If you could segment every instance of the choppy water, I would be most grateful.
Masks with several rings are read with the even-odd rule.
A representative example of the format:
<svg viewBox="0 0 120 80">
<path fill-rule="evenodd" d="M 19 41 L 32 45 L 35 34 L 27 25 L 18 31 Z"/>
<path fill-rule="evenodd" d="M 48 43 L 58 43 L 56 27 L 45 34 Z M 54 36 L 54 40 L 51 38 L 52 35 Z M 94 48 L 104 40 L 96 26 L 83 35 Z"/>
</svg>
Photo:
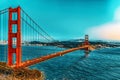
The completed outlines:
<svg viewBox="0 0 120 80">
<path fill-rule="evenodd" d="M 84 51 L 80 51 L 80 50 L 67 54 L 66 55 L 51 59 L 47 61 L 31 66 L 30 68 L 38 69 L 44 72 L 46 76 L 46 80 L 120 80 L 120 48 L 105 48 L 107 49 L 103 49 L 92 51 L 89 56 L 90 57 L 84 58 Z M 33 47 L 27 46 L 23 46 L 23 60 L 30 59 L 41 56 L 49 54 L 55 52 L 59 51 L 64 50 L 64 49 L 53 47 L 37 47 L 31 46 Z M 7 58 L 1 56 L 6 56 L 6 53 L 2 51 L 8 46 L 0 46 L 0 60 L 5 61 L 6 59 Z"/>
</svg>

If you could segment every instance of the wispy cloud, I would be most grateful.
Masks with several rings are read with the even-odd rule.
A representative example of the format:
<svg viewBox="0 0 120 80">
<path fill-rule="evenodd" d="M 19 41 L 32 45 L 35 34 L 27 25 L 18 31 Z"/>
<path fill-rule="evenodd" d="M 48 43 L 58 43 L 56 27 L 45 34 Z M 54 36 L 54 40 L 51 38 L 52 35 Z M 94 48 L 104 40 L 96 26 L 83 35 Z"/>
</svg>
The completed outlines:
<svg viewBox="0 0 120 80">
<path fill-rule="evenodd" d="M 87 30 L 87 31 L 89 34 L 90 35 L 95 39 L 95 38 L 98 39 L 111 40 L 120 40 L 120 22 L 110 22 L 112 23 L 107 23 L 99 26 L 95 26 L 95 27 Z"/>
<path fill-rule="evenodd" d="M 97 39 L 111 40 L 120 40 L 120 7 L 118 7 L 115 12 L 114 17 L 114 18 L 113 22 L 109 22 L 98 26 L 94 26 L 94 27 L 87 30 L 88 33 L 92 38 Z"/>
</svg>

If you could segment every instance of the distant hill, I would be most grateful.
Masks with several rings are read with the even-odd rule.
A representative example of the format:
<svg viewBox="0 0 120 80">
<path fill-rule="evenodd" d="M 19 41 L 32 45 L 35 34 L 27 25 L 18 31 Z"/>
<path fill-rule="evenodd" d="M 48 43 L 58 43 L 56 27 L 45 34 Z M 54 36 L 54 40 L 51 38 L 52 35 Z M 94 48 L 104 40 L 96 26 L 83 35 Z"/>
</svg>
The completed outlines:
<svg viewBox="0 0 120 80">
<path fill-rule="evenodd" d="M 72 40 L 61 41 L 47 42 L 33 41 L 27 43 L 29 44 L 34 45 L 38 44 L 36 45 L 50 46 L 55 46 L 67 48 L 71 48 L 80 46 L 84 43 L 84 39 L 70 39 Z M 114 42 L 99 40 L 92 40 L 88 42 L 92 45 L 100 45 L 98 46 L 102 45 L 100 46 L 114 47 L 119 47 L 120 46 L 120 42 Z"/>
</svg>

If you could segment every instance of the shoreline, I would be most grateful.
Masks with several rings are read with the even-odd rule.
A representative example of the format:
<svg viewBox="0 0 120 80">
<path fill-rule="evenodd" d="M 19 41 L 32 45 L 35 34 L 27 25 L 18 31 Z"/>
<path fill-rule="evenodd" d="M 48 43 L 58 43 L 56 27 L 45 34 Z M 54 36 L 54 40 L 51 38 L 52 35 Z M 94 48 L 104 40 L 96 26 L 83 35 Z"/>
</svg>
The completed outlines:
<svg viewBox="0 0 120 80">
<path fill-rule="evenodd" d="M 14 69 L 7 66 L 6 67 L 6 63 L 4 62 L 0 62 L 0 79 L 5 80 L 45 80 L 45 76 L 43 72 L 36 69 L 22 68 L 18 69 Z"/>
</svg>

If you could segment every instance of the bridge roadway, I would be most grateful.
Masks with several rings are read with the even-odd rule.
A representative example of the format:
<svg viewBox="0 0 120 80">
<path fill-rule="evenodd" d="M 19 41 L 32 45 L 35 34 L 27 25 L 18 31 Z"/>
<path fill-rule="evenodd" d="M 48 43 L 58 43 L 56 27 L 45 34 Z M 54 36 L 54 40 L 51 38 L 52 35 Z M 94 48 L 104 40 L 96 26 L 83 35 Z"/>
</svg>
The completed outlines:
<svg viewBox="0 0 120 80">
<path fill-rule="evenodd" d="M 60 56 L 61 56 L 70 52 L 77 51 L 75 50 L 88 49 L 86 48 L 90 49 L 92 47 L 90 45 L 86 45 L 84 46 L 73 48 L 66 50 L 58 52 L 44 56 L 37 58 L 25 61 L 21 63 L 22 64 L 17 67 L 14 65 L 10 67 L 17 68 L 22 68 L 26 67 L 39 63 L 47 60 L 53 58 Z"/>
</svg>

